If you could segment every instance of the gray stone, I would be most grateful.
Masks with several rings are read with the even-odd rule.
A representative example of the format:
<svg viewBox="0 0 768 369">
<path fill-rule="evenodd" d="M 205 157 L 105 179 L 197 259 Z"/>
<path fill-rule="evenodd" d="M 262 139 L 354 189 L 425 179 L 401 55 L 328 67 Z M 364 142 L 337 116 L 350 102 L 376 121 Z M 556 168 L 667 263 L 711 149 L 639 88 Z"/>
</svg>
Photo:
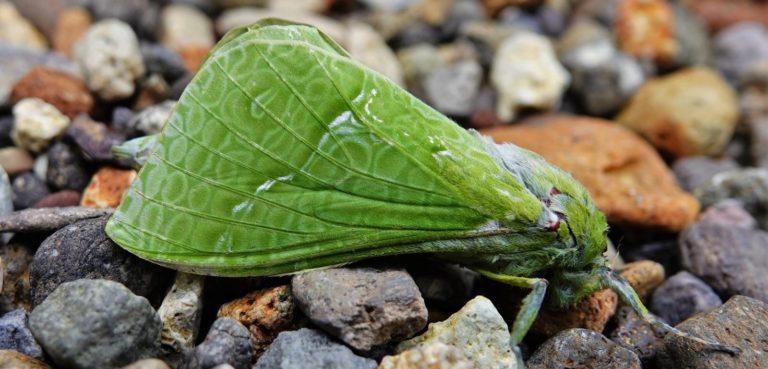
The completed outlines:
<svg viewBox="0 0 768 369">
<path fill-rule="evenodd" d="M 675 56 L 674 64 L 679 67 L 698 65 L 704 65 L 710 62 L 711 56 L 711 46 L 706 27 L 701 20 L 691 13 L 686 6 L 680 3 L 669 3 L 673 11 L 674 20 L 673 21 L 675 38 L 677 42 L 678 51 Z"/>
<path fill-rule="evenodd" d="M 176 101 L 169 100 L 149 107 L 134 115 L 129 121 L 127 125 L 129 131 L 141 132 L 145 135 L 152 135 L 160 132 L 175 106 Z"/>
<path fill-rule="evenodd" d="M 42 198 L 50 194 L 50 191 L 44 181 L 31 172 L 26 172 L 15 177 L 12 182 L 11 186 L 13 193 L 12 199 L 15 209 L 24 209 L 30 206 Z"/>
<path fill-rule="evenodd" d="M 475 369 L 474 363 L 465 357 L 467 356 L 458 348 L 438 342 L 432 342 L 401 353 L 393 356 L 385 356 L 377 369 Z"/>
<path fill-rule="evenodd" d="M 768 301 L 768 275 L 764 272 L 768 266 L 768 255 L 765 248 L 768 243 L 768 232 L 754 230 L 742 229 L 715 224 L 701 223 L 693 223 L 680 234 L 679 244 L 680 262 L 684 269 L 689 271 L 707 283 L 722 296 L 728 297 L 739 294 L 759 299 L 763 301 Z"/>
<path fill-rule="evenodd" d="M 204 284 L 204 277 L 185 273 L 177 272 L 174 284 L 164 299 L 158 310 L 158 314 L 163 322 L 163 327 L 161 333 L 161 348 L 166 359 L 177 367 L 184 356 L 193 350 L 199 332 L 203 301 L 202 296 Z"/>
<path fill-rule="evenodd" d="M 428 320 L 426 307 L 417 287 L 410 275 L 404 270 L 359 268 L 340 268 L 312 271 L 294 276 L 292 282 L 293 293 L 300 309 L 317 325 L 357 350 L 366 351 L 394 340 L 401 340 L 409 337 L 423 328 Z"/>
<path fill-rule="evenodd" d="M 14 207 L 13 202 L 13 194 L 11 184 L 7 174 L 0 166 L 0 216 L 5 216 L 13 212 Z M 7 242 L 10 237 L 5 237 L 4 241 Z"/>
<path fill-rule="evenodd" d="M 667 279 L 654 291 L 650 306 L 651 311 L 673 326 L 697 314 L 710 311 L 722 305 L 722 301 L 712 288 L 692 274 L 686 271 L 681 271 Z"/>
<path fill-rule="evenodd" d="M 727 199 L 718 202 L 710 206 L 699 215 L 699 222 L 720 224 L 725 226 L 729 226 L 746 229 L 753 229 L 757 228 L 757 221 L 744 208 L 741 203 L 735 200 Z"/>
<path fill-rule="evenodd" d="M 724 304 L 711 312 L 694 316 L 675 327 L 694 336 L 738 348 L 740 353 L 733 355 L 727 353 L 705 348 L 699 343 L 681 336 L 671 334 L 666 337 L 664 345 L 657 358 L 657 367 L 662 368 L 693 369 L 713 369 L 727 368 L 731 369 L 764 368 L 768 352 L 768 306 L 763 302 L 745 296 L 735 296 Z"/>
<path fill-rule="evenodd" d="M 77 116 L 65 132 L 65 136 L 75 143 L 87 160 L 94 161 L 110 161 L 114 159 L 111 150 L 112 147 L 125 141 L 124 137 L 109 130 L 105 124 L 93 120 L 85 114 Z"/>
<path fill-rule="evenodd" d="M 761 229 L 768 229 L 768 169 L 759 169 L 749 168 L 747 169 L 738 169 L 719 173 L 711 178 L 706 184 L 694 191 L 695 195 L 704 209 L 724 199 L 737 199 L 751 215 L 756 218 Z"/>
<path fill-rule="evenodd" d="M 635 353 L 641 361 L 646 362 L 650 361 L 656 355 L 658 351 L 663 345 L 663 339 L 666 333 L 660 330 L 660 329 L 641 319 L 639 315 L 629 306 L 621 306 L 617 311 L 613 319 L 616 321 L 616 327 L 609 336 L 611 340 L 620 346 L 625 348 Z"/>
<path fill-rule="evenodd" d="M 294 369 L 317 368 L 352 369 L 371 369 L 376 368 L 376 361 L 357 356 L 347 347 L 332 340 L 321 332 L 311 329 L 304 328 L 299 330 L 281 332 L 272 344 L 256 363 L 253 369 Z"/>
<path fill-rule="evenodd" d="M 17 351 L 36 359 L 43 359 L 43 353 L 42 349 L 33 336 L 28 326 L 28 315 L 26 311 L 22 309 L 18 309 L 7 313 L 0 318 L 0 349 L 8 349 Z"/>
<path fill-rule="evenodd" d="M 219 318 L 212 325 L 204 341 L 199 345 L 193 351 L 182 368 L 187 369 L 208 369 L 220 364 L 230 364 L 236 369 L 244 369 L 249 368 L 251 364 L 252 352 L 248 330 L 241 324 L 235 320 L 230 318 Z"/>
<path fill-rule="evenodd" d="M 768 61 L 768 29 L 764 26 L 758 23 L 750 22 L 739 22 L 718 32 L 713 41 L 715 64 L 720 71 L 733 83 L 737 82 L 743 73 L 754 64 Z"/>
<path fill-rule="evenodd" d="M 163 361 L 158 359 L 152 358 L 147 359 L 142 359 L 135 362 L 129 365 L 123 367 L 120 369 L 171 369 L 171 367 Z"/>
<path fill-rule="evenodd" d="M 149 8 L 149 0 L 89 0 L 91 9 L 96 20 L 115 18 L 134 26 L 138 25 L 140 20 L 145 14 Z"/>
<path fill-rule="evenodd" d="M 29 320 L 30 329 L 46 352 L 57 366 L 77 369 L 94 368 L 117 368 L 131 363 L 139 359 L 153 356 L 158 351 L 161 322 L 148 300 L 135 295 L 123 285 L 109 280 L 83 279 L 62 284 L 43 302 L 32 311 Z"/>
<path fill-rule="evenodd" d="M 414 338 L 400 343 L 396 348 L 396 352 L 402 352 L 434 342 L 441 342 L 461 349 L 474 364 L 476 368 L 493 369 L 512 369 L 517 368 L 517 362 L 511 346 L 508 326 L 493 305 L 491 301 L 484 297 L 478 296 L 471 300 L 460 310 L 444 321 L 430 324 L 426 332 Z"/>
<path fill-rule="evenodd" d="M 555 369 L 578 368 L 623 369 L 641 369 L 641 363 L 638 357 L 633 352 L 618 345 L 599 333 L 589 330 L 576 328 L 563 331 L 548 340 L 538 348 L 526 363 L 526 369 Z"/>
<path fill-rule="evenodd" d="M 445 114 L 460 116 L 469 116 L 473 111 L 475 99 L 477 95 L 482 81 L 483 75 L 482 69 L 479 63 L 474 60 L 465 60 L 438 68 L 427 75 L 424 81 L 425 90 L 429 103 L 438 110 Z"/>
<path fill-rule="evenodd" d="M 138 295 L 150 298 L 160 289 L 164 287 L 162 283 L 166 270 L 142 260 L 119 247 L 106 236 L 104 229 L 107 217 L 84 220 L 65 227 L 48 237 L 39 247 L 30 266 L 30 277 L 33 305 L 39 304 L 55 289 L 62 283 L 83 278 L 98 279 L 106 279 L 122 283 Z"/>
<path fill-rule="evenodd" d="M 0 232 L 20 232 L 24 233 L 47 232 L 55 231 L 63 227 L 81 220 L 97 218 L 110 214 L 115 210 L 111 209 L 101 209 L 81 207 L 75 207 L 42 208 L 38 209 L 27 209 L 19 211 L 0 217 Z"/>
<path fill-rule="evenodd" d="M 157 74 L 160 75 L 170 84 L 185 76 L 188 72 L 181 58 L 174 52 L 160 44 L 156 44 L 144 42 L 140 44 L 140 49 L 144 62 L 147 75 Z"/>
<path fill-rule="evenodd" d="M 459 309 L 474 296 L 472 292 L 476 282 L 479 278 L 479 273 L 457 265 L 438 262 L 428 262 L 420 258 L 406 264 L 406 268 L 413 278 L 427 304 L 431 308 L 441 308 L 451 312 Z"/>
<path fill-rule="evenodd" d="M 35 66 L 44 66 L 75 75 L 80 75 L 75 65 L 66 58 L 56 53 L 41 53 L 23 48 L 0 44 L 0 107 L 7 105 L 10 92 L 16 82 Z"/>
<path fill-rule="evenodd" d="M 676 160 L 672 166 L 672 169 L 682 189 L 686 191 L 691 192 L 705 185 L 717 174 L 738 168 L 738 163 L 729 158 L 724 158 L 720 159 L 703 156 L 689 156 Z"/>
<path fill-rule="evenodd" d="M 57 190 L 61 190 L 68 189 L 78 191 L 83 191 L 88 184 L 91 176 L 85 162 L 78 152 L 68 144 L 61 142 L 56 142 L 49 150 L 47 154 L 48 162 L 46 174 L 48 184 Z"/>
</svg>

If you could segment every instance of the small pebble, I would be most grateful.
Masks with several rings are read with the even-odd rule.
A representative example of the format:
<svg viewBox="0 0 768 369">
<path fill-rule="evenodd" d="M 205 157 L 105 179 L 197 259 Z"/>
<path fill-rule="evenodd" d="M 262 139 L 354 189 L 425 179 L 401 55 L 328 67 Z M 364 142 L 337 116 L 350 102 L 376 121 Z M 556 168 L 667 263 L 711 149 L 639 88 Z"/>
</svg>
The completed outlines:
<svg viewBox="0 0 768 369">
<path fill-rule="evenodd" d="M 145 135 L 150 135 L 160 133 L 166 121 L 175 107 L 176 101 L 169 100 L 147 108 L 132 117 L 128 123 L 128 131 L 137 131 L 142 133 Z"/>
<path fill-rule="evenodd" d="M 160 17 L 159 31 L 159 39 L 163 45 L 172 50 L 181 50 L 187 47 L 199 47 L 212 48 L 215 42 L 214 37 L 213 24 L 209 17 L 195 7 L 181 4 L 173 4 L 163 7 Z"/>
<path fill-rule="evenodd" d="M 11 184 L 13 203 L 15 209 L 19 210 L 29 207 L 42 198 L 50 194 L 50 191 L 44 181 L 31 172 L 26 172 L 16 176 L 13 180 Z"/>
<path fill-rule="evenodd" d="M 17 369 L 52 369 L 46 363 L 23 354 L 14 350 L 0 350 L 0 368 Z"/>
<path fill-rule="evenodd" d="M 526 363 L 526 369 L 575 368 L 628 369 L 641 369 L 641 362 L 635 353 L 618 345 L 599 333 L 584 329 L 569 329 L 559 333 L 541 345 Z"/>
<path fill-rule="evenodd" d="M 674 326 L 683 321 L 697 314 L 710 311 L 722 305 L 722 301 L 710 286 L 692 274 L 686 271 L 681 271 L 666 280 L 665 282 L 654 291 L 650 306 L 650 310 L 656 314 L 665 321 Z"/>
<path fill-rule="evenodd" d="M 84 192 L 81 202 L 81 206 L 97 208 L 115 208 L 119 205 L 123 195 L 130 185 L 136 176 L 137 171 L 129 169 L 120 169 L 109 167 L 103 167 L 94 174 Z"/>
<path fill-rule="evenodd" d="M 748 229 L 757 229 L 757 221 L 744 208 L 738 200 L 726 199 L 713 204 L 700 214 L 699 222 L 704 223 L 718 224 L 737 228 Z"/>
<path fill-rule="evenodd" d="M 70 207 L 79 206 L 81 199 L 81 195 L 79 192 L 72 190 L 63 190 L 51 194 L 42 198 L 33 204 L 30 208 L 47 208 Z"/>
<path fill-rule="evenodd" d="M 80 113 L 87 113 L 94 107 L 94 101 L 87 87 L 82 80 L 71 75 L 57 70 L 43 67 L 34 67 L 15 83 L 10 96 L 11 103 L 15 103 L 25 98 L 38 98 L 54 106 L 63 114 L 72 119 Z"/>
<path fill-rule="evenodd" d="M 475 369 L 474 363 L 466 358 L 461 349 L 435 341 L 403 352 L 397 355 L 384 357 L 377 369 Z"/>
<path fill-rule="evenodd" d="M 744 168 L 721 172 L 713 176 L 704 184 L 697 189 L 694 193 L 703 207 L 708 207 L 725 199 L 734 199 L 740 202 L 746 211 L 756 219 L 760 228 L 768 230 L 768 209 L 765 205 L 768 201 L 768 169 Z"/>
<path fill-rule="evenodd" d="M 24 48 L 10 46 L 0 43 L 0 106 L 6 106 L 12 88 L 18 79 L 22 78 L 29 70 L 36 66 L 42 65 L 63 71 L 75 75 L 79 75 L 79 72 L 75 65 L 68 59 L 60 55 L 53 53 L 42 53 Z"/>
<path fill-rule="evenodd" d="M 545 305 L 540 311 L 530 331 L 546 337 L 550 337 L 563 330 L 575 328 L 583 328 L 598 332 L 602 332 L 616 311 L 619 301 L 618 297 L 615 292 L 609 289 L 603 289 L 594 292 L 588 295 L 564 311 L 561 309 L 552 308 Z M 516 315 L 507 314 L 511 317 Z"/>
<path fill-rule="evenodd" d="M 37 245 L 34 240 L 23 239 L 17 236 L 11 239 L 9 243 L 0 246 L 0 256 L 2 259 L 3 269 L 3 280 L 2 293 L 0 293 L 0 312 L 9 312 L 18 309 L 22 309 L 26 311 L 31 310 L 31 292 L 29 272 L 29 266 L 33 258 L 34 253 L 34 249 Z"/>
<path fill-rule="evenodd" d="M 15 144 L 34 153 L 39 153 L 43 151 L 50 145 L 52 141 L 60 136 L 70 123 L 70 119 L 53 106 L 37 98 L 25 98 L 14 105 L 13 111 L 15 122 L 12 133 L 12 137 Z"/>
<path fill-rule="evenodd" d="M 161 44 L 142 42 L 140 48 L 147 74 L 152 75 L 156 74 L 162 76 L 167 83 L 172 83 L 188 74 L 187 69 L 178 55 Z"/>
<path fill-rule="evenodd" d="M 616 327 L 610 334 L 610 339 L 617 344 L 635 353 L 643 362 L 647 362 L 654 358 L 658 351 L 663 345 L 663 339 L 667 333 L 660 329 L 641 319 L 637 313 L 629 306 L 623 306 L 618 309 L 615 317 Z"/>
<path fill-rule="evenodd" d="M 433 107 L 445 114 L 459 116 L 468 116 L 473 110 L 475 99 L 478 93 L 482 80 L 482 68 L 478 62 L 472 60 L 468 60 L 449 65 L 443 66 L 433 71 L 425 78 L 424 87 L 428 100 Z"/>
<path fill-rule="evenodd" d="M 69 144 L 62 142 L 58 142 L 53 144 L 46 154 L 48 158 L 46 175 L 47 183 L 55 190 L 69 190 L 82 191 L 86 186 L 90 179 L 90 174 L 85 162 L 78 151 Z"/>
<path fill-rule="evenodd" d="M 251 367 L 252 351 L 248 331 L 244 326 L 235 320 L 230 318 L 219 318 L 212 325 L 204 341 L 195 348 L 185 363 L 181 368 L 186 369 L 204 369 L 211 368 L 220 364 L 230 364 L 236 369 L 246 369 Z"/>
<path fill-rule="evenodd" d="M 14 147 L 8 147 L 6 148 L 0 149 L 0 165 L 8 175 L 13 176 L 17 174 L 33 170 L 34 160 L 27 150 Z"/>
<path fill-rule="evenodd" d="M 7 313 L 0 317 L 0 349 L 8 349 L 17 351 L 35 359 L 42 360 L 44 357 L 42 349 L 33 336 L 28 326 L 28 315 L 26 311 L 22 309 L 18 309 Z"/>
<path fill-rule="evenodd" d="M 714 62 L 718 69 L 732 82 L 737 82 L 753 65 L 768 62 L 768 26 L 753 22 L 744 22 L 735 24 L 717 33 L 713 40 L 714 54 L 715 58 Z"/>
<path fill-rule="evenodd" d="M 729 158 L 712 158 L 705 156 L 689 156 L 676 160 L 672 166 L 672 169 L 680 185 L 685 191 L 692 192 L 708 183 L 712 177 L 719 173 L 728 171 L 739 167 L 738 163 Z"/>
<path fill-rule="evenodd" d="M 305 328 L 294 331 L 281 332 L 252 368 L 254 369 L 293 369 L 316 368 L 352 369 L 376 369 L 376 361 L 355 355 L 349 348 L 331 339 L 321 331 Z"/>
<path fill-rule="evenodd" d="M 0 169 L 0 216 L 4 216 L 10 214 L 14 210 L 12 187 L 8 176 L 5 172 L 1 166 Z"/>
<path fill-rule="evenodd" d="M 199 332 L 202 313 L 204 277 L 181 272 L 177 272 L 174 283 L 158 309 L 158 314 L 163 324 L 160 340 L 164 357 L 176 367 L 180 364 L 184 356 L 193 350 Z"/>
<path fill-rule="evenodd" d="M 56 20 L 55 29 L 52 36 L 53 49 L 57 52 L 68 57 L 72 56 L 74 46 L 86 33 L 92 22 L 91 16 L 88 10 L 80 7 L 69 7 L 61 12 Z"/>
<path fill-rule="evenodd" d="M 655 288 L 657 288 L 665 279 L 665 271 L 663 265 L 651 260 L 642 260 L 626 264 L 620 272 L 621 277 L 628 281 L 637 294 L 644 300 L 648 298 Z"/>
<path fill-rule="evenodd" d="M 674 36 L 674 15 L 672 6 L 664 0 L 625 0 L 618 3 L 614 27 L 619 47 L 629 54 L 642 59 L 647 59 L 660 64 L 670 64 L 676 59 L 680 46 Z"/>
<path fill-rule="evenodd" d="M 163 361 L 158 359 L 151 358 L 147 359 L 142 359 L 121 368 L 122 369 L 171 369 L 171 367 Z"/>
<path fill-rule="evenodd" d="M 116 133 L 111 132 L 105 124 L 92 120 L 88 115 L 81 115 L 75 118 L 65 132 L 65 136 L 73 141 L 84 155 L 85 158 L 91 161 L 109 161 L 114 159 L 111 150 L 112 146 L 122 143 L 125 139 Z"/>
<path fill-rule="evenodd" d="M 63 227 L 82 220 L 89 219 L 98 218 L 112 213 L 112 209 L 99 209 L 80 207 L 58 207 L 56 208 L 49 208 L 27 209 L 0 216 L 0 232 L 16 232 L 27 233 L 48 232 L 55 231 Z"/>
<path fill-rule="evenodd" d="M 149 302 L 145 298 L 135 295 L 120 283 L 99 279 L 82 279 L 62 284 L 46 299 L 31 312 L 29 320 L 30 329 L 48 355 L 57 366 L 76 369 L 97 368 L 114 368 L 130 364 L 138 359 L 151 357 L 158 351 L 161 321 Z"/>
<path fill-rule="evenodd" d="M 91 3 L 91 9 L 94 15 L 95 19 L 99 20 L 103 19 L 114 18 L 134 26 L 140 23 L 141 18 L 145 16 L 149 7 L 149 0 L 98 0 Z"/>
</svg>

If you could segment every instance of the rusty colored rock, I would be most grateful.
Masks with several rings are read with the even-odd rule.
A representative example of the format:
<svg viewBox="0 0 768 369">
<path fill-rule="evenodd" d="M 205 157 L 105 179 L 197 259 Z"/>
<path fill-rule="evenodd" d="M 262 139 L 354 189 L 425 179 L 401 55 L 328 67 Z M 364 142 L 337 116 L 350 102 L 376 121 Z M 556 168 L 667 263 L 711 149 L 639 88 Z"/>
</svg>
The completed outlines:
<svg viewBox="0 0 768 369">
<path fill-rule="evenodd" d="M 209 47 L 197 46 L 187 46 L 189 47 L 184 47 L 178 50 L 178 53 L 187 69 L 192 73 L 194 73 L 198 70 L 202 63 L 205 59 L 210 49 Z"/>
<path fill-rule="evenodd" d="M 11 91 L 10 100 L 12 105 L 25 98 L 36 97 L 54 106 L 61 112 L 71 118 L 81 113 L 87 113 L 94 106 L 94 100 L 84 82 L 71 75 L 56 70 L 43 67 L 34 67 L 16 83 Z"/>
<path fill-rule="evenodd" d="M 670 62 L 674 60 L 679 48 L 675 36 L 674 17 L 672 8 L 665 0 L 626 0 L 618 2 L 616 20 L 614 27 L 619 46 L 623 51 L 640 59 L 649 59 L 662 64 Z"/>
<path fill-rule="evenodd" d="M 86 9 L 78 7 L 74 7 L 62 11 L 56 22 L 55 29 L 52 35 L 52 44 L 55 51 L 71 58 L 74 44 L 81 39 L 90 26 L 92 22 L 90 14 Z"/>
<path fill-rule="evenodd" d="M 26 172 L 32 169 L 34 164 L 34 160 L 26 150 L 15 147 L 10 147 L 6 148 L 0 149 L 0 165 L 9 176 L 13 176 L 20 173 Z"/>
<path fill-rule="evenodd" d="M 109 167 L 104 167 L 95 173 L 85 190 L 81 202 L 81 206 L 87 207 L 104 208 L 108 207 L 115 208 L 120 202 L 124 193 L 136 176 L 136 171 L 129 169 L 120 169 Z"/>
<path fill-rule="evenodd" d="M 616 119 L 620 123 L 638 132 L 656 147 L 677 157 L 696 155 L 718 155 L 722 152 L 732 135 L 739 118 L 739 109 L 736 94 L 719 74 L 705 67 L 692 67 L 661 77 L 649 80 L 639 89 Z"/>
<path fill-rule="evenodd" d="M 647 299 L 653 291 L 657 287 L 665 280 L 665 271 L 663 265 L 651 260 L 641 260 L 626 264 L 620 272 L 621 276 L 628 281 L 633 288 L 642 299 Z"/>
<path fill-rule="evenodd" d="M 702 19 L 712 33 L 714 33 L 720 30 L 736 23 L 752 21 L 761 23 L 768 26 L 768 2 L 764 2 L 744 0 L 731 0 L 727 1 L 719 0 L 696 0 L 688 2 L 688 6 L 698 17 Z"/>
<path fill-rule="evenodd" d="M 503 127 L 482 131 L 498 142 L 510 142 L 538 153 L 550 162 L 569 172 L 587 188 L 600 210 L 605 213 L 610 222 L 659 227 L 678 232 L 697 217 L 700 205 L 692 196 L 680 190 L 673 175 L 654 149 L 645 141 L 626 128 L 601 119 L 556 115 L 532 120 L 530 124 Z"/>
<path fill-rule="evenodd" d="M 595 292 L 584 298 L 565 311 L 545 307 L 541 309 L 538 316 L 531 329 L 534 332 L 549 337 L 554 335 L 563 330 L 574 328 L 583 328 L 598 332 L 603 332 L 606 324 L 615 313 L 618 305 L 618 297 L 615 292 L 609 289 L 604 289 Z"/>
<path fill-rule="evenodd" d="M 228 317 L 236 320 L 248 328 L 255 357 L 259 357 L 269 346 L 280 332 L 293 327 L 295 305 L 290 286 L 285 285 L 263 289 L 250 293 L 245 296 L 222 305 L 217 314 L 219 318 Z"/>
</svg>

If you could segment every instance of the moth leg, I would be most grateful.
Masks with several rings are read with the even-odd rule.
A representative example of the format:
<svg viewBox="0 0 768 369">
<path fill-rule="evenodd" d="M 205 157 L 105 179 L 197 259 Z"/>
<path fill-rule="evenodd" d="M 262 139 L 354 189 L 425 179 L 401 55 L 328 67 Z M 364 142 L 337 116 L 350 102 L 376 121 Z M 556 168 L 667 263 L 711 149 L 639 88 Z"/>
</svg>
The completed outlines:
<svg viewBox="0 0 768 369">
<path fill-rule="evenodd" d="M 523 339 L 535 320 L 543 302 L 548 284 L 547 280 L 542 278 L 530 278 L 505 275 L 479 270 L 480 273 L 490 279 L 513 286 L 531 289 L 531 292 L 523 299 L 522 304 L 514 322 L 511 332 L 511 340 L 514 347 Z"/>
<path fill-rule="evenodd" d="M 739 348 L 710 341 L 694 336 L 686 332 L 681 331 L 669 325 L 650 313 L 629 283 L 614 272 L 608 271 L 603 274 L 603 279 L 606 286 L 616 292 L 620 298 L 634 310 L 642 319 L 665 332 L 670 333 L 701 343 L 714 350 L 728 353 L 732 355 L 736 355 L 740 352 Z"/>
</svg>

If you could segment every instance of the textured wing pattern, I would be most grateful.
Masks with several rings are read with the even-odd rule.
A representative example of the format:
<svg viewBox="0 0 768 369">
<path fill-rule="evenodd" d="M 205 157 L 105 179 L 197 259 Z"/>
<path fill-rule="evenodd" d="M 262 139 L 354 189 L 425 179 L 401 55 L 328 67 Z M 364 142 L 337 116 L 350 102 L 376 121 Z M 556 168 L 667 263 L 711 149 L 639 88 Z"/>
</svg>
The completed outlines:
<svg viewBox="0 0 768 369">
<path fill-rule="evenodd" d="M 349 59 L 340 48 L 312 27 L 297 25 L 277 24 L 245 27 L 217 47 L 185 91 L 165 127 L 156 147 L 106 228 L 110 237 L 123 247 L 144 258 L 194 272 L 227 275 L 257 275 L 283 273 L 352 261 L 361 257 L 392 252 L 393 245 L 467 236 L 500 215 L 522 199 L 498 194 L 513 191 L 518 184 L 487 155 L 482 144 L 458 126 L 374 72 Z M 482 189 L 470 183 L 484 183 Z"/>
</svg>

